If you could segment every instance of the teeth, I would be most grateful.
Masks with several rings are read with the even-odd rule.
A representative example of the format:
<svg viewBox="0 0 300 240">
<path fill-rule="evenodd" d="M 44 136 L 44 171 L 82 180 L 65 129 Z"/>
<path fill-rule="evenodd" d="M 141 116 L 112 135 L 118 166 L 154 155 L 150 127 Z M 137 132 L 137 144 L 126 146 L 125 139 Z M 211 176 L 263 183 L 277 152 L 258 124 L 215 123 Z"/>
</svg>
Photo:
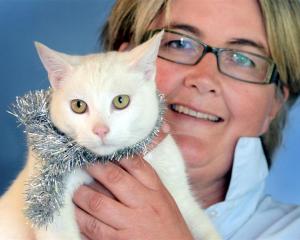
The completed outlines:
<svg viewBox="0 0 300 240">
<path fill-rule="evenodd" d="M 172 104 L 171 107 L 171 108 L 177 112 L 186 114 L 187 115 L 201 119 L 207 120 L 215 122 L 217 122 L 221 120 L 222 119 L 216 116 L 211 115 L 199 112 L 197 112 L 181 105 Z"/>
</svg>

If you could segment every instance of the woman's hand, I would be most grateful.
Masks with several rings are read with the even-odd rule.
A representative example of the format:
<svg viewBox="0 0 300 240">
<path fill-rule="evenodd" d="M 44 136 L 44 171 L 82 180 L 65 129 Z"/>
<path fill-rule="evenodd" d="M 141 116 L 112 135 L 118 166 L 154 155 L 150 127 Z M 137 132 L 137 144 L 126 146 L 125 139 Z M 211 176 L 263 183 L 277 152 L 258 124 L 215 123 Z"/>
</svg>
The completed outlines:
<svg viewBox="0 0 300 240">
<path fill-rule="evenodd" d="M 78 206 L 76 213 L 77 218 L 82 234 L 91 239 L 95 240 L 99 239 L 122 239 L 139 240 L 144 239 L 159 240 L 176 239 L 180 240 L 192 238 L 186 225 L 173 199 L 163 185 L 152 167 L 144 160 L 137 157 L 133 159 L 125 159 L 121 161 L 121 167 L 111 163 L 104 166 L 100 165 L 94 166 L 88 169 L 89 174 L 104 185 L 114 196 L 113 198 L 107 191 L 101 192 L 95 191 L 95 187 L 82 186 L 76 193 L 74 197 L 74 201 Z"/>
<path fill-rule="evenodd" d="M 148 240 L 193 239 L 174 200 L 164 186 L 153 168 L 143 159 L 135 156 L 134 158 L 124 159 L 118 165 L 111 163 L 104 165 L 96 165 L 87 169 L 88 173 L 101 184 L 89 186 L 81 186 L 74 196 L 74 201 L 76 205 L 76 217 L 82 234 L 89 239 L 96 240 L 124 239 L 133 240 Z"/>
</svg>

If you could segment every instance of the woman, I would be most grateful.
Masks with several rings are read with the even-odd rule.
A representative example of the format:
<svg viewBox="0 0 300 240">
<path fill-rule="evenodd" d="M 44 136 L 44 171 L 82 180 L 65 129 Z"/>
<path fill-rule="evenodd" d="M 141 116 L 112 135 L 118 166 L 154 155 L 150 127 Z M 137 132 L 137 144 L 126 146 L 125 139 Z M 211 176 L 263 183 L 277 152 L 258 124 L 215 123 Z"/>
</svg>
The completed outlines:
<svg viewBox="0 0 300 240">
<path fill-rule="evenodd" d="M 157 62 L 157 83 L 159 90 L 166 95 L 169 108 L 167 119 L 170 125 L 170 132 L 174 137 L 184 156 L 192 189 L 204 207 L 224 239 L 294 239 L 300 236 L 300 232 L 295 226 L 300 224 L 300 208 L 275 202 L 263 192 L 268 169 L 265 158 L 270 159 L 279 144 L 287 107 L 293 104 L 299 93 L 300 85 L 300 2 L 296 0 L 292 1 L 268 0 L 255 1 L 167 0 L 143 1 L 133 0 L 120 0 L 116 2 L 105 29 L 103 37 L 106 50 L 123 50 L 141 42 L 148 30 L 166 28 L 165 38 L 174 39 L 170 44 L 170 48 L 180 51 L 177 55 L 161 50 Z M 151 167 L 144 160 L 137 158 L 121 161 L 122 168 L 112 164 L 105 166 L 95 166 L 89 169 L 90 174 L 104 186 L 81 187 L 74 197 L 74 201 L 79 207 L 76 211 L 78 221 L 83 235 L 90 239 L 193 239 L 174 202 Z M 190 115 L 191 111 L 197 111 L 198 118 Z M 133 206 L 126 204 L 129 200 L 134 202 Z"/>
</svg>

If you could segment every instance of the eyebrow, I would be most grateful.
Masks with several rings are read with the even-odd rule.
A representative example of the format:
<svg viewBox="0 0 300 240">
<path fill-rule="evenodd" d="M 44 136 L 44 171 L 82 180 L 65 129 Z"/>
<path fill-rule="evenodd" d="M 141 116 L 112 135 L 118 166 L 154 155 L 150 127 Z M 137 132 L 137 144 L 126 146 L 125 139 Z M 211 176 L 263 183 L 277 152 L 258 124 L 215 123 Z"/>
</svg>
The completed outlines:
<svg viewBox="0 0 300 240">
<path fill-rule="evenodd" d="M 242 38 L 233 38 L 227 43 L 228 45 L 239 46 L 248 46 L 256 48 L 260 51 L 265 54 L 268 54 L 268 52 L 266 48 L 263 44 L 258 41 L 255 41 L 250 39 Z M 173 22 L 171 22 L 167 27 L 169 28 L 181 30 L 189 33 L 193 34 L 193 35 L 201 38 L 204 34 L 201 30 L 194 26 L 188 24 Z"/>
<path fill-rule="evenodd" d="M 237 38 L 233 38 L 233 39 L 229 41 L 230 46 L 231 45 L 244 46 L 248 46 L 256 48 L 266 54 L 267 54 L 267 50 L 263 44 L 257 41 L 249 40 L 251 39 Z"/>
<path fill-rule="evenodd" d="M 191 25 L 182 23 L 171 22 L 171 23 L 166 26 L 168 28 L 182 30 L 186 32 L 188 32 L 199 37 L 199 36 L 203 34 L 199 29 Z"/>
</svg>

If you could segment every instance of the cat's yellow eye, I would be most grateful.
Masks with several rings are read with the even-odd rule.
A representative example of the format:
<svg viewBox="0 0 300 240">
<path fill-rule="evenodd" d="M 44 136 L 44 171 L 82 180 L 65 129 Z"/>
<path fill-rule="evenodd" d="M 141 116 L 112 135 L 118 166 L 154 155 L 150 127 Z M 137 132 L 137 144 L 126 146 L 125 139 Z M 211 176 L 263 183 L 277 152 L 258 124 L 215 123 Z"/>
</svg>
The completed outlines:
<svg viewBox="0 0 300 240">
<path fill-rule="evenodd" d="M 71 108 L 74 113 L 81 114 L 85 113 L 87 110 L 87 105 L 83 100 L 77 99 L 75 99 L 71 101 Z"/>
<path fill-rule="evenodd" d="M 119 95 L 115 97 L 112 102 L 114 107 L 115 108 L 119 110 L 125 109 L 129 104 L 130 102 L 130 97 L 127 95 Z"/>
</svg>

